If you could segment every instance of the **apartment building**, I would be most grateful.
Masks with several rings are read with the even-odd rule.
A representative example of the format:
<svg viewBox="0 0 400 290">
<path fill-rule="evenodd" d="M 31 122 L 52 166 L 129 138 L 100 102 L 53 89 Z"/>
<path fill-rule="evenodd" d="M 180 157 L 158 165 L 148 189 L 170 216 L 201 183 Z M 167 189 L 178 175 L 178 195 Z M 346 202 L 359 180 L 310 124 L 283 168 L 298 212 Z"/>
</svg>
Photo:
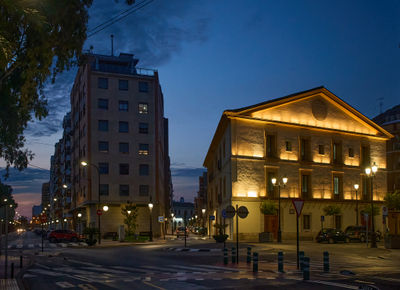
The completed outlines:
<svg viewBox="0 0 400 290">
<path fill-rule="evenodd" d="M 101 232 L 117 232 L 120 225 L 123 225 L 122 207 L 133 202 L 139 207 L 138 232 L 149 231 L 150 225 L 148 204 L 153 203 L 152 216 L 153 232 L 155 236 L 160 235 L 163 227 L 157 222 L 157 216 L 169 216 L 172 190 L 169 166 L 168 145 L 168 122 L 164 115 L 163 96 L 157 71 L 135 67 L 139 61 L 131 54 L 122 53 L 118 56 L 87 53 L 85 62 L 78 70 L 70 96 L 72 125 L 72 176 L 71 185 L 72 199 L 71 212 L 75 218 L 79 212 L 83 215 L 79 220 L 83 226 L 98 226 L 98 214 L 101 210 Z M 104 205 L 108 206 L 109 211 L 102 211 Z M 87 167 L 82 166 L 81 161 L 87 162 Z"/>
<path fill-rule="evenodd" d="M 321 228 L 321 215 L 324 217 L 324 226 L 344 229 L 349 225 L 355 225 L 357 220 L 362 224 L 362 210 L 367 207 L 371 199 L 371 184 L 373 184 L 373 199 L 377 205 L 382 206 L 386 188 L 386 142 L 393 136 L 325 88 L 319 87 L 313 89 L 243 108 L 224 111 L 218 125 L 204 162 L 208 172 L 207 214 L 217 217 L 212 223 L 221 222 L 221 211 L 229 205 L 247 206 L 249 213 L 246 219 L 239 219 L 240 237 L 249 240 L 258 240 L 259 233 L 266 231 L 268 226 L 260 209 L 260 203 L 267 199 L 278 205 L 279 188 L 272 183 L 273 176 L 281 183 L 280 191 L 281 203 L 281 226 L 283 239 L 291 239 L 296 237 L 296 216 L 292 201 L 295 197 L 305 200 L 300 222 L 300 237 L 310 239 L 314 238 Z M 324 216 L 324 209 L 328 204 L 340 207 L 340 214 L 333 216 Z M 365 172 L 365 168 L 374 164 L 379 168 L 372 182 Z M 229 226 L 227 230 L 231 237 L 235 236 L 235 219 L 226 219 Z M 375 217 L 376 228 L 382 230 L 382 223 L 380 217 Z M 286 186 L 282 182 L 283 177 L 287 178 Z M 359 184 L 359 190 L 355 189 L 354 184 Z"/>
</svg>

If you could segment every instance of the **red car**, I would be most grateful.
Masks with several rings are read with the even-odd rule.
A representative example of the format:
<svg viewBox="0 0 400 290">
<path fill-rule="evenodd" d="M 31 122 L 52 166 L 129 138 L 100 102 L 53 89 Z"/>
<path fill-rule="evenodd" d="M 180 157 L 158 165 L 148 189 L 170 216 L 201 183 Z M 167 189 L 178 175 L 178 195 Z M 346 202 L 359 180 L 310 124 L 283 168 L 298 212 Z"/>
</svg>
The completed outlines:
<svg viewBox="0 0 400 290">
<path fill-rule="evenodd" d="M 77 242 L 79 241 L 79 237 L 77 233 L 73 231 L 67 230 L 54 230 L 50 232 L 47 237 L 49 241 L 53 243 L 56 242 L 62 241 Z"/>
</svg>

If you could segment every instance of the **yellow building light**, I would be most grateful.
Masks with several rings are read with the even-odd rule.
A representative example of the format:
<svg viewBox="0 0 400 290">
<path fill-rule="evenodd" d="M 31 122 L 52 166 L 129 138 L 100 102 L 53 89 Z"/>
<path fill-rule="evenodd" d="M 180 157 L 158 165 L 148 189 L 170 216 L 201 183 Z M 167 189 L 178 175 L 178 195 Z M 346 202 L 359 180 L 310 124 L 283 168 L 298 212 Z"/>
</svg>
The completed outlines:
<svg viewBox="0 0 400 290">
<path fill-rule="evenodd" d="M 258 197 L 258 195 L 256 191 L 248 191 L 247 196 L 248 197 Z"/>
</svg>

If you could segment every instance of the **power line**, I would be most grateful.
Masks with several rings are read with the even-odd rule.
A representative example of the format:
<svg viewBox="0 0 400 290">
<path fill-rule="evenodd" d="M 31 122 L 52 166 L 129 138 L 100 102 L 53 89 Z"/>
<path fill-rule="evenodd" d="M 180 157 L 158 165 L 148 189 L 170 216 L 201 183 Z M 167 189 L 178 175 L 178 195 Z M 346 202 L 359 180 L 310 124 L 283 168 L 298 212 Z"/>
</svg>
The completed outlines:
<svg viewBox="0 0 400 290">
<path fill-rule="evenodd" d="M 94 35 L 108 27 L 128 16 L 133 13 L 143 8 L 155 0 L 145 0 L 130 8 L 122 12 L 118 15 L 113 17 L 99 25 L 89 31 L 89 32 L 93 32 L 86 37 L 88 38 Z"/>
<path fill-rule="evenodd" d="M 44 170 L 49 171 L 49 169 L 47 169 L 37 166 L 33 164 L 29 163 L 28 166 L 29 166 L 40 169 Z"/>
</svg>

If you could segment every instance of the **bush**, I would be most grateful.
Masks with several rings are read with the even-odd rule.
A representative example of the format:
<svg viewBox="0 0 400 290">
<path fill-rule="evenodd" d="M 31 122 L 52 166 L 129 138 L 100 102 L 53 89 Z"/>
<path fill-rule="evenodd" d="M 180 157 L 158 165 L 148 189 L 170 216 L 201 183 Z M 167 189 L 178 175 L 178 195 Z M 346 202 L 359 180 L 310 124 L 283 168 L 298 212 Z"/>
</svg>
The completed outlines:
<svg viewBox="0 0 400 290">
<path fill-rule="evenodd" d="M 327 206 L 323 208 L 324 213 L 326 216 L 330 216 L 339 215 L 341 212 L 341 210 L 339 206 L 333 205 L 329 205 L 331 206 Z"/>
<path fill-rule="evenodd" d="M 400 210 L 400 191 L 396 191 L 392 193 L 387 193 L 384 199 L 385 200 L 385 204 L 389 209 L 394 210 Z"/>
<path fill-rule="evenodd" d="M 277 206 L 275 202 L 270 200 L 265 200 L 267 201 L 263 201 L 260 205 L 260 212 L 265 215 L 276 215 L 277 213 Z"/>
</svg>

